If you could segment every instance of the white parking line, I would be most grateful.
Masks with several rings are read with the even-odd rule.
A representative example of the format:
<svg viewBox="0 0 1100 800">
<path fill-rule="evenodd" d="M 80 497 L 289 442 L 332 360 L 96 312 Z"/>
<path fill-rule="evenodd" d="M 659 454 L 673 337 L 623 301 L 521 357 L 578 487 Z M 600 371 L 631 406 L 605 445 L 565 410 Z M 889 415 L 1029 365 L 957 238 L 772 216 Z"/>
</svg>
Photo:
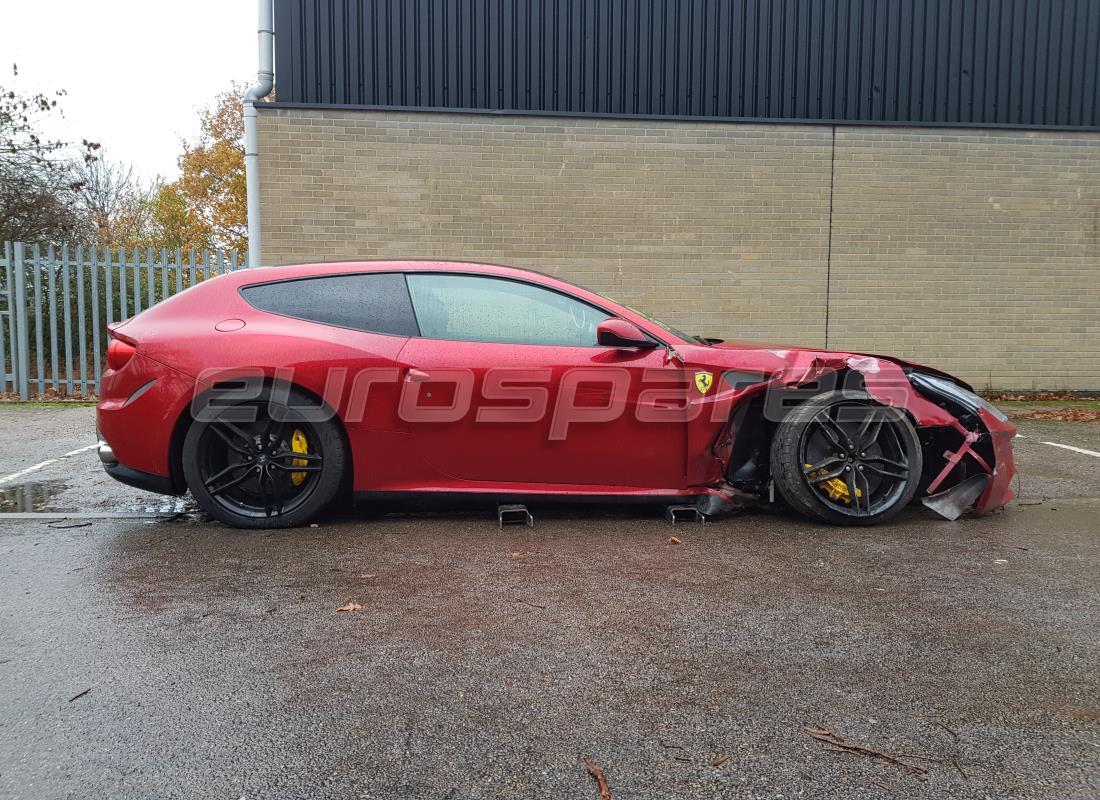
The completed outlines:
<svg viewBox="0 0 1100 800">
<path fill-rule="evenodd" d="M 84 447 L 73 450 L 62 455 L 61 458 L 65 458 L 69 457 L 94 449 L 98 447 L 98 443 L 90 445 Z"/>
<path fill-rule="evenodd" d="M 0 478 L 0 486 L 41 469 L 51 464 L 56 463 L 57 459 L 49 459 L 27 468 Z"/>
<path fill-rule="evenodd" d="M 1053 442 L 1044 441 L 1041 443 L 1048 445 L 1095 457 L 1100 458 L 1100 452 L 1090 450 Z"/>
<path fill-rule="evenodd" d="M 55 463 L 61 459 L 70 457 L 93 449 L 97 447 L 99 443 L 70 451 L 57 458 L 48 459 L 31 466 L 27 468 L 5 476 L 0 477 L 0 485 L 3 485 Z"/>
</svg>

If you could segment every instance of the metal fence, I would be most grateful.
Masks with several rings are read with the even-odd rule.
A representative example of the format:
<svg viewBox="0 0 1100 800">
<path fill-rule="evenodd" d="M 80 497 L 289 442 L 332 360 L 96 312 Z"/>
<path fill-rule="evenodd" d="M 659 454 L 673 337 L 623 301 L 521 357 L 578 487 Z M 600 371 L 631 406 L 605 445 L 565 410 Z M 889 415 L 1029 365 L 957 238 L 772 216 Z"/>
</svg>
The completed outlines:
<svg viewBox="0 0 1100 800">
<path fill-rule="evenodd" d="M 17 395 L 21 399 L 65 397 L 94 397 L 98 391 L 107 342 L 106 325 L 135 315 L 168 297 L 202 281 L 246 266 L 236 252 L 175 253 L 90 247 L 60 248 L 5 242 L 0 269 L 0 341 L 3 363 L 0 391 Z"/>
</svg>

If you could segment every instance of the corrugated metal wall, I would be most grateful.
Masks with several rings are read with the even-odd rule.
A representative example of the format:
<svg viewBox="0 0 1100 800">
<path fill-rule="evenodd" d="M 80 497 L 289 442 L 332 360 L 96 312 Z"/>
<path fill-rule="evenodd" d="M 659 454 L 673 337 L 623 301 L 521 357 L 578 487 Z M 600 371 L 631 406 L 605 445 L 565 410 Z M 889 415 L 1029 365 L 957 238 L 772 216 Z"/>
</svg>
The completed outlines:
<svg viewBox="0 0 1100 800">
<path fill-rule="evenodd" d="M 276 81 L 279 101 L 293 103 L 667 116 L 1046 126 L 1100 127 L 1100 0 L 276 0 Z"/>
</svg>

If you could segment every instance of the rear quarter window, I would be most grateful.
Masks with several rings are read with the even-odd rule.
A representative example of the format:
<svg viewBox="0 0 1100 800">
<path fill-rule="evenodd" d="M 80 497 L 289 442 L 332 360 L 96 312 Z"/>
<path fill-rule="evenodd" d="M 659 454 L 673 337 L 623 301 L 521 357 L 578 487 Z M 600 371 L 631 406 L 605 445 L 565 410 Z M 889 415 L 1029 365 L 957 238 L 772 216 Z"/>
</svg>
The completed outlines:
<svg viewBox="0 0 1100 800">
<path fill-rule="evenodd" d="M 369 274 L 324 276 L 267 283 L 244 287 L 239 291 L 247 303 L 260 310 L 288 317 L 367 332 L 411 337 L 419 334 L 404 275 L 400 273 L 374 273 Z"/>
</svg>

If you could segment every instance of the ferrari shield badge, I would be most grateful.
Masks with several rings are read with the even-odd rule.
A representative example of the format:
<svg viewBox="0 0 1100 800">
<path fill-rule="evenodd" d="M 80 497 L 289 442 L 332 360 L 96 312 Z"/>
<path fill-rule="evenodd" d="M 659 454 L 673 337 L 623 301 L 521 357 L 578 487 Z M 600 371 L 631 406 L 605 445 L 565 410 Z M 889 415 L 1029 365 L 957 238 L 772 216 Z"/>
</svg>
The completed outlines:
<svg viewBox="0 0 1100 800">
<path fill-rule="evenodd" d="M 703 371 L 699 371 L 695 373 L 695 385 L 699 392 L 705 395 L 709 390 L 713 383 L 713 376 L 711 372 Z"/>
</svg>

